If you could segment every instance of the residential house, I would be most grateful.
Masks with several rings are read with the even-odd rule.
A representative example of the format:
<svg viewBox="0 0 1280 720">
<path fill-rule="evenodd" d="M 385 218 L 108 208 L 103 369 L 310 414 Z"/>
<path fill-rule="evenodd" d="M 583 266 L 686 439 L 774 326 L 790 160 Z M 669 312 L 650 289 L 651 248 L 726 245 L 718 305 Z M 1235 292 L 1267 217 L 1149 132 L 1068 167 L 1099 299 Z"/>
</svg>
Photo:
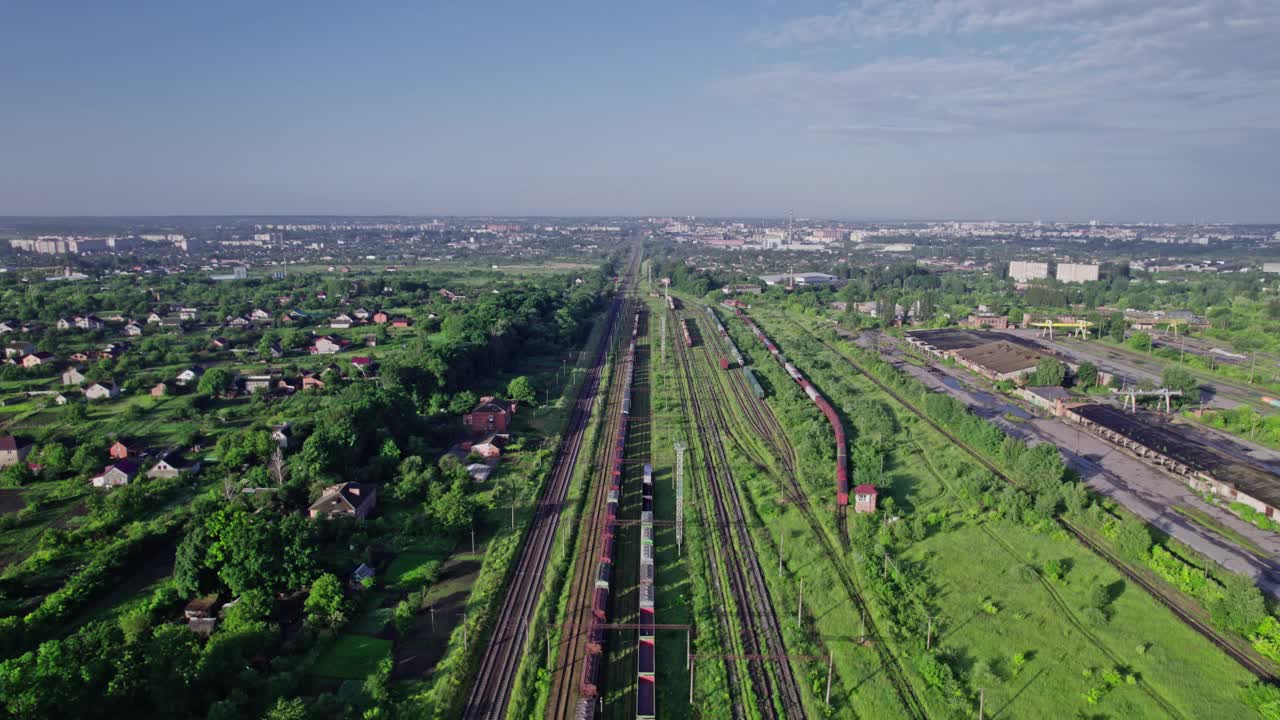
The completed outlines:
<svg viewBox="0 0 1280 720">
<path fill-rule="evenodd" d="M 108 400 L 117 398 L 119 395 L 119 387 L 113 382 L 107 384 L 96 382 L 86 387 L 83 391 L 87 400 Z"/>
<path fill-rule="evenodd" d="M 463 416 L 463 423 L 471 433 L 482 435 L 507 432 L 511 417 L 515 414 L 518 403 L 498 400 L 491 396 L 481 398 L 477 406 Z"/>
<path fill-rule="evenodd" d="M 399 328 L 406 328 L 411 326 L 411 320 L 406 317 L 394 317 L 391 322 L 392 327 Z"/>
<path fill-rule="evenodd" d="M 189 321 L 193 321 L 198 319 L 199 312 L 197 308 L 191 307 L 183 307 L 178 309 L 178 315 L 180 320 Z"/>
<path fill-rule="evenodd" d="M 351 313 L 354 318 L 363 321 L 368 321 L 372 312 L 367 309 L 362 307 L 358 307 Z"/>
<path fill-rule="evenodd" d="M 0 321 L 0 335 L 18 331 L 20 324 L 17 320 L 7 320 L 3 321 Z"/>
<path fill-rule="evenodd" d="M 68 330 L 75 327 L 75 323 L 74 319 L 69 319 L 64 317 L 59 319 L 55 324 L 55 327 L 60 330 Z"/>
<path fill-rule="evenodd" d="M 284 449 L 288 448 L 291 436 L 291 423 L 287 422 L 279 425 L 275 425 L 272 429 L 271 438 L 277 444 L 279 448 Z"/>
<path fill-rule="evenodd" d="M 480 442 L 472 444 L 469 449 L 471 453 L 490 460 L 500 457 L 501 453 L 500 445 L 501 439 L 496 435 L 490 435 Z"/>
<path fill-rule="evenodd" d="M 376 363 L 373 358 L 364 356 L 351 357 L 351 364 L 362 371 L 368 371 L 376 368 Z"/>
<path fill-rule="evenodd" d="M 137 455 L 141 454 L 141 446 L 131 440 L 118 438 L 110 447 L 108 453 L 111 458 L 116 459 L 125 459 L 133 455 Z"/>
<path fill-rule="evenodd" d="M 234 317 L 229 320 L 227 324 L 232 327 L 240 329 L 250 329 L 254 327 L 254 323 L 250 319 L 243 317 Z"/>
<path fill-rule="evenodd" d="M 61 374 L 61 381 L 63 385 L 80 385 L 84 382 L 86 378 L 81 369 L 73 366 L 69 368 Z"/>
<path fill-rule="evenodd" d="M 156 398 L 163 397 L 170 394 L 173 391 L 168 382 L 162 381 L 150 388 L 149 393 L 151 397 Z"/>
<path fill-rule="evenodd" d="M 376 504 L 377 489 L 373 485 L 351 482 L 346 482 L 326 488 L 319 499 L 309 507 L 310 518 L 341 516 L 345 516 L 363 519 L 372 511 Z"/>
<path fill-rule="evenodd" d="M 319 374 L 305 374 L 302 379 L 302 389 L 323 389 L 326 385 L 320 378 Z"/>
<path fill-rule="evenodd" d="M 100 330 L 105 327 L 105 323 L 99 318 L 93 315 L 86 315 L 88 316 L 76 317 L 74 322 L 76 329 L 87 330 Z"/>
<path fill-rule="evenodd" d="M 153 479 L 162 478 L 166 479 L 176 477 L 182 474 L 193 474 L 198 472 L 200 468 L 200 462 L 189 462 L 177 450 L 170 450 L 160 455 L 156 464 L 146 472 L 147 477 Z"/>
<path fill-rule="evenodd" d="M 175 379 L 175 383 L 180 386 L 186 386 L 198 383 L 199 379 L 204 373 L 204 368 L 198 366 L 194 366 L 179 373 Z"/>
<path fill-rule="evenodd" d="M 125 336 L 136 337 L 143 335 L 143 327 L 135 322 L 131 322 L 124 326 L 122 331 Z"/>
<path fill-rule="evenodd" d="M 372 568 L 362 562 L 351 574 L 350 579 L 350 584 L 353 589 L 362 589 L 366 580 L 372 580 L 376 574 Z"/>
<path fill-rule="evenodd" d="M 148 315 L 147 320 L 147 324 L 158 324 L 162 322 L 164 318 L 160 314 L 153 312 Z"/>
<path fill-rule="evenodd" d="M 274 379 L 273 375 L 252 375 L 244 377 L 244 387 L 246 392 L 252 394 L 261 391 L 269 391 Z"/>
<path fill-rule="evenodd" d="M 477 482 L 484 482 L 488 480 L 491 475 L 493 470 L 493 466 L 483 463 L 474 463 L 466 465 L 466 469 L 473 480 Z"/>
<path fill-rule="evenodd" d="M 273 359 L 279 359 L 283 357 L 285 353 L 284 350 L 279 343 L 272 342 L 268 348 L 268 354 Z"/>
<path fill-rule="evenodd" d="M 91 479 L 92 487 L 107 488 L 125 485 L 132 481 L 138 474 L 137 464 L 132 460 L 125 459 L 105 467 L 103 472 Z"/>
<path fill-rule="evenodd" d="M 24 368 L 32 368 L 52 362 L 57 359 L 49 352 L 36 352 L 23 357 L 21 363 Z"/>
<path fill-rule="evenodd" d="M 371 316 L 374 323 L 381 324 L 385 324 L 389 322 L 390 318 L 389 314 L 384 311 L 377 311 Z"/>
<path fill-rule="evenodd" d="M 271 316 L 268 312 L 260 308 L 256 308 L 250 313 L 249 317 L 251 320 L 261 322 L 270 320 Z"/>
<path fill-rule="evenodd" d="M 78 351 L 71 354 L 68 359 L 73 362 L 80 363 L 88 362 L 95 359 L 96 353 L 92 354 L 82 351 Z"/>
<path fill-rule="evenodd" d="M 330 325 L 331 328 L 340 329 L 345 329 L 349 328 L 355 323 L 351 316 L 344 314 L 340 314 L 331 320 Z"/>
<path fill-rule="evenodd" d="M 30 439 L 12 435 L 6 435 L 0 438 L 0 467 L 8 467 L 23 461 L 33 448 Z"/>
<path fill-rule="evenodd" d="M 216 349 L 221 350 L 229 348 L 231 344 L 227 338 L 223 337 L 215 337 L 212 341 L 212 346 Z"/>
<path fill-rule="evenodd" d="M 21 358 L 32 353 L 36 352 L 36 346 L 30 342 L 22 341 L 7 344 L 5 351 L 5 358 Z"/>
<path fill-rule="evenodd" d="M 282 378 L 275 382 L 275 389 L 280 392 L 288 394 L 292 394 L 298 390 L 299 384 L 295 381 L 290 379 Z"/>
<path fill-rule="evenodd" d="M 341 351 L 346 345 L 348 341 L 338 339 L 331 336 L 320 336 L 309 349 L 311 354 L 335 354 Z"/>
</svg>

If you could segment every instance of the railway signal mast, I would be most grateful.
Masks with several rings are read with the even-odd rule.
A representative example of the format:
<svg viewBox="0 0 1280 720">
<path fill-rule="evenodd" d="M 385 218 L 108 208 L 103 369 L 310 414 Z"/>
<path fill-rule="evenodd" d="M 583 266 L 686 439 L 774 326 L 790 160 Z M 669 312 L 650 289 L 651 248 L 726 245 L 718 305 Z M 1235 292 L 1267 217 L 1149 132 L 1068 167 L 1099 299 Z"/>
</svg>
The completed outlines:
<svg viewBox="0 0 1280 720">
<path fill-rule="evenodd" d="M 687 447 L 683 441 L 676 441 L 674 446 L 676 453 L 676 494 L 677 498 L 676 509 L 676 534 L 678 555 L 682 555 L 683 530 L 683 497 L 684 483 L 683 479 L 684 471 L 684 454 Z"/>
</svg>

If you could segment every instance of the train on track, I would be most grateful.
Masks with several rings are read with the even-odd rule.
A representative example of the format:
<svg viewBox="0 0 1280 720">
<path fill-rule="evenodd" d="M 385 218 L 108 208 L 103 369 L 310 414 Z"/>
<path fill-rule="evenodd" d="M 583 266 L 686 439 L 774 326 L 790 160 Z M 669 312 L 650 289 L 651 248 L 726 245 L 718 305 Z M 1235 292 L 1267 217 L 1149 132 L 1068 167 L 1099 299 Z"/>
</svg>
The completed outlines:
<svg viewBox="0 0 1280 720">
<path fill-rule="evenodd" d="M 744 365 L 743 358 L 725 329 L 718 319 L 711 307 L 707 306 L 706 310 L 713 324 L 724 343 L 728 346 L 733 363 L 740 367 Z M 722 358 L 722 369 L 728 369 L 726 360 Z"/>
<path fill-rule="evenodd" d="M 677 299 L 668 294 L 666 297 L 666 302 L 668 310 L 674 311 L 680 307 L 679 302 Z"/>
<path fill-rule="evenodd" d="M 693 347 L 693 342 L 691 333 L 689 327 L 689 319 L 685 318 L 680 321 L 683 338 L 686 347 Z"/>
<path fill-rule="evenodd" d="M 610 481 L 605 518 L 599 531 L 602 535 L 591 608 L 592 619 L 580 683 L 581 698 L 576 709 L 575 717 L 583 720 L 593 718 L 600 691 L 599 685 L 605 657 L 607 632 L 604 626 L 609 622 L 609 603 L 614 582 L 613 567 L 618 514 L 621 498 L 626 444 L 631 411 L 631 395 L 640 315 L 637 311 L 634 318 L 631 336 L 626 355 L 621 364 L 622 380 L 620 391 L 622 399 L 618 424 L 618 435 L 612 450 Z"/>
<path fill-rule="evenodd" d="M 836 442 L 836 475 L 837 505 L 842 508 L 848 506 L 849 496 L 849 484 L 847 462 L 846 437 L 842 422 L 832 406 L 824 397 L 820 395 L 804 376 L 781 352 L 776 346 L 751 319 L 735 307 L 734 312 L 775 358 L 791 378 L 797 382 L 811 400 L 817 405 L 832 427 Z"/>
<path fill-rule="evenodd" d="M 656 665 L 655 628 L 654 549 L 653 496 L 654 483 L 652 466 L 646 463 L 643 468 L 640 561 L 639 623 L 637 649 L 637 699 L 636 714 L 637 720 L 649 720 L 656 717 Z"/>
</svg>

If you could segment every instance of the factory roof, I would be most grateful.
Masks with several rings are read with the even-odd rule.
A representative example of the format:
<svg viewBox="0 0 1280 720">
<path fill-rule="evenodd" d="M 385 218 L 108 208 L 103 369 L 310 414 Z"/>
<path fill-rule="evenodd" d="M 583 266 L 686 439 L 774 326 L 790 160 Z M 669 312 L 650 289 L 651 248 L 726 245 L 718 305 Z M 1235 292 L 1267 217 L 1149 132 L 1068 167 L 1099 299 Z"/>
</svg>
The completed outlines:
<svg viewBox="0 0 1280 720">
<path fill-rule="evenodd" d="M 1035 367 L 1043 356 L 1040 352 L 1003 340 L 996 341 L 956 351 L 956 355 L 971 363 L 998 375 L 1020 372 Z"/>
</svg>

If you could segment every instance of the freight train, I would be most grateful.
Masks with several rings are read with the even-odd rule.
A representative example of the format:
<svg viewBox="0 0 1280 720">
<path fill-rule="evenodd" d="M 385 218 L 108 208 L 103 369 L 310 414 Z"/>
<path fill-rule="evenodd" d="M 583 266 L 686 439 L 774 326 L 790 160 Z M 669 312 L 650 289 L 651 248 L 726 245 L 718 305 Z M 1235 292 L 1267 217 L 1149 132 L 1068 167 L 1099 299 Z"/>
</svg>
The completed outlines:
<svg viewBox="0 0 1280 720">
<path fill-rule="evenodd" d="M 722 339 L 727 345 L 734 363 L 740 368 L 744 365 L 743 359 L 736 346 L 719 320 L 710 306 L 705 307 L 705 308 L 712 322 Z M 722 358 L 722 368 L 727 369 L 727 361 Z"/>
<path fill-rule="evenodd" d="M 649 720 L 656 717 L 656 662 L 655 631 L 654 548 L 653 495 L 654 482 L 652 466 L 646 463 L 643 468 L 640 561 L 640 571 L 637 670 L 636 720 Z"/>
<path fill-rule="evenodd" d="M 640 317 L 638 311 L 634 318 L 630 342 L 624 359 L 620 366 L 622 384 L 620 389 L 622 398 L 617 437 L 611 458 L 611 479 L 607 499 L 605 519 L 600 529 L 601 539 L 591 606 L 592 617 L 580 683 L 581 699 L 576 709 L 576 718 L 594 718 L 606 645 L 606 631 L 604 626 L 609 620 L 609 602 L 614 581 L 613 567 L 619 503 L 621 498 L 626 445 L 631 409 L 631 393 Z"/>
<path fill-rule="evenodd" d="M 842 422 L 829 402 L 816 391 L 803 375 L 780 351 L 755 323 L 739 310 L 735 309 L 735 313 L 782 366 L 789 376 L 798 383 L 808 397 L 817 405 L 832 427 L 836 441 L 836 478 L 837 502 L 840 507 L 847 507 L 849 498 L 849 486 L 847 464 L 846 438 Z"/>
<path fill-rule="evenodd" d="M 687 347 L 693 347 L 693 341 L 689 326 L 689 319 L 681 319 L 681 327 L 684 341 Z"/>
</svg>

